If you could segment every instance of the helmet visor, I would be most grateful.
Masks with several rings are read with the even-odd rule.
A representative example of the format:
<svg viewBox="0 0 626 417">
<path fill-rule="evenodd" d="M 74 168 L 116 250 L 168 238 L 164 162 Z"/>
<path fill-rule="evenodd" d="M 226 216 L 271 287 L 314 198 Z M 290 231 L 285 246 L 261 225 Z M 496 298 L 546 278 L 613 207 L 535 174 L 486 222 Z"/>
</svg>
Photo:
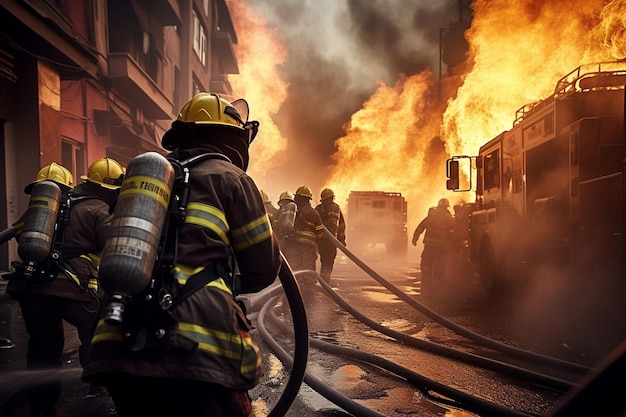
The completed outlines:
<svg viewBox="0 0 626 417">
<path fill-rule="evenodd" d="M 247 101 L 244 99 L 238 99 L 232 102 L 232 106 L 227 106 L 224 110 L 224 114 L 228 115 L 237 121 L 248 133 L 248 145 L 252 143 L 258 133 L 259 121 L 248 121 L 249 113 L 249 107 Z"/>
</svg>

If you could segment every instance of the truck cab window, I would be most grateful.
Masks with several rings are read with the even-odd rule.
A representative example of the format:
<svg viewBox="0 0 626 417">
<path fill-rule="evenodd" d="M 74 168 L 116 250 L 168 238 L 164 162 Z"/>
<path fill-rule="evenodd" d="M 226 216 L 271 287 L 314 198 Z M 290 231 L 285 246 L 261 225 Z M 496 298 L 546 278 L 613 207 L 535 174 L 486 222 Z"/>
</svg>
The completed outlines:
<svg viewBox="0 0 626 417">
<path fill-rule="evenodd" d="M 488 154 L 484 157 L 484 186 L 485 190 L 493 189 L 500 187 L 500 172 L 499 149 L 497 149 L 492 152 Z"/>
</svg>

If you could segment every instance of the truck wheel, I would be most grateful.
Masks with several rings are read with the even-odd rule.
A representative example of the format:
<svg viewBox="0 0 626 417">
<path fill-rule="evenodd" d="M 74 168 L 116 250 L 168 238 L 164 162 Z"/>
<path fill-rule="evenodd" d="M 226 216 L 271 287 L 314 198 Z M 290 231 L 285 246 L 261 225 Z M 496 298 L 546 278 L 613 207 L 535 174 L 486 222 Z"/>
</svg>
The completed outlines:
<svg viewBox="0 0 626 417">
<path fill-rule="evenodd" d="M 481 241 L 478 266 L 483 287 L 488 295 L 499 295 L 502 291 L 502 283 L 498 274 L 495 253 L 489 238 L 486 238 Z"/>
</svg>

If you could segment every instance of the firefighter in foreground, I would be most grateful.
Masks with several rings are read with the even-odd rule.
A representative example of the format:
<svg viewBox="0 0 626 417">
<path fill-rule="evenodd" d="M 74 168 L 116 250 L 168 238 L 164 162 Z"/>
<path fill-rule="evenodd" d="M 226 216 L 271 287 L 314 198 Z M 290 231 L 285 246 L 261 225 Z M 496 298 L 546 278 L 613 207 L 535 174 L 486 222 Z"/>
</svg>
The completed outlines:
<svg viewBox="0 0 626 417">
<path fill-rule="evenodd" d="M 293 256 L 293 260 L 289 260 L 291 266 L 295 271 L 302 270 L 306 270 L 315 271 L 318 253 L 317 246 L 323 234 L 323 224 L 319 214 L 311 205 L 312 195 L 311 189 L 307 186 L 303 185 L 296 190 L 294 198 L 297 208 L 297 212 L 295 220 L 295 238 Z"/>
<path fill-rule="evenodd" d="M 421 255 L 421 261 L 420 266 L 422 277 L 422 285 L 426 285 L 430 284 L 433 278 L 440 278 L 444 276 L 449 254 L 451 249 L 450 246 L 453 240 L 454 224 L 454 220 L 448 209 L 450 206 L 449 202 L 445 197 L 438 201 L 437 207 L 431 207 L 426 218 L 420 222 L 414 232 L 412 240 L 412 244 L 416 246 L 420 235 L 425 231 L 424 241 L 424 248 Z"/>
<path fill-rule="evenodd" d="M 98 257 L 104 244 L 110 221 L 109 206 L 114 202 L 123 178 L 123 169 L 119 163 L 109 158 L 103 158 L 90 165 L 87 176 L 81 176 L 84 182 L 71 189 L 73 178 L 71 172 L 61 165 L 53 163 L 40 170 L 35 181 L 25 188 L 25 193 L 32 194 L 29 209 L 45 180 L 50 180 L 57 184 L 61 190 L 60 208 L 64 211 L 52 220 L 57 226 L 52 243 L 51 254 L 27 273 L 18 266 L 15 272 L 10 274 L 6 292 L 18 300 L 29 336 L 27 358 L 27 366 L 29 370 L 59 368 L 63 366 L 62 357 L 64 345 L 63 320 L 75 327 L 80 340 L 79 353 L 80 364 L 84 366 L 90 349 L 92 332 L 97 318 L 102 294 L 98 287 Z M 34 386 L 25 393 L 33 416 L 52 415 L 61 391 L 61 380 Z M 28 211 L 22 218 L 24 223 L 17 225 L 18 252 L 24 262 L 30 254 L 24 247 L 31 242 L 29 224 L 31 217 Z"/>
<path fill-rule="evenodd" d="M 183 106 L 177 119 L 161 140 L 163 147 L 172 151 L 168 157 L 181 161 L 208 153 L 211 157 L 190 167 L 190 184 L 186 215 L 178 229 L 176 265 L 169 272 L 171 280 L 181 285 L 204 271 L 215 278 L 166 311 L 174 322 L 171 332 L 158 343 L 144 348 L 128 344 L 122 331 L 123 325 L 113 325 L 101 319 L 94 333 L 92 354 L 83 374 L 83 379 L 107 386 L 120 416 L 242 416 L 254 415 L 247 390 L 258 384 L 261 374 L 261 357 L 248 332 L 251 327 L 235 298 L 235 287 L 242 293 L 257 292 L 271 284 L 276 278 L 280 265 L 279 249 L 267 217 L 259 189 L 245 171 L 248 165 L 248 148 L 257 133 L 258 122 L 248 122 L 248 105 L 243 99 L 230 103 L 216 94 L 199 93 Z M 103 252 L 101 271 L 103 287 L 106 258 Z M 233 255 L 240 275 L 231 276 L 236 265 L 230 265 Z M 132 160 L 126 173 L 130 181 Z M 124 197 L 124 185 L 118 204 Z"/>
<path fill-rule="evenodd" d="M 332 189 L 326 188 L 321 192 L 321 203 L 314 209 L 319 213 L 323 223 L 327 230 L 341 242 L 344 246 L 346 245 L 345 234 L 346 224 L 341 210 L 338 204 L 334 202 L 335 195 Z M 330 280 L 337 252 L 337 247 L 333 241 L 325 236 L 323 236 L 319 242 L 318 247 L 320 258 L 320 276 L 326 283 L 330 284 Z"/>
</svg>

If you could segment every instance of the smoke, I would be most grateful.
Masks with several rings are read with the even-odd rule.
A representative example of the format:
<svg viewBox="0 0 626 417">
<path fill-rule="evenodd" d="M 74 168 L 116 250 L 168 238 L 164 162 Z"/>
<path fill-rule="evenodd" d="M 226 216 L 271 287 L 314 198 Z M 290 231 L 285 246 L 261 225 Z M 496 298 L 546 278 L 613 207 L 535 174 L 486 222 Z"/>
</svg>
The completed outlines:
<svg viewBox="0 0 626 417">
<path fill-rule="evenodd" d="M 378 82 L 394 85 L 401 74 L 409 76 L 430 68 L 436 74 L 439 63 L 439 31 L 451 22 L 460 20 L 459 1 L 433 1 L 423 0 L 409 2 L 402 0 L 351 0 L 344 2 L 332 0 L 309 1 L 295 0 L 256 0 L 249 5 L 266 19 L 272 28 L 283 35 L 288 58 L 279 69 L 279 75 L 289 84 L 287 98 L 273 117 L 283 136 L 288 138 L 287 161 L 274 169 L 268 176 L 277 179 L 281 184 L 277 189 L 294 189 L 303 183 L 318 189 L 323 185 L 331 161 L 330 157 L 336 150 L 335 140 L 344 134 L 343 126 L 350 118 L 379 87 Z"/>
</svg>

